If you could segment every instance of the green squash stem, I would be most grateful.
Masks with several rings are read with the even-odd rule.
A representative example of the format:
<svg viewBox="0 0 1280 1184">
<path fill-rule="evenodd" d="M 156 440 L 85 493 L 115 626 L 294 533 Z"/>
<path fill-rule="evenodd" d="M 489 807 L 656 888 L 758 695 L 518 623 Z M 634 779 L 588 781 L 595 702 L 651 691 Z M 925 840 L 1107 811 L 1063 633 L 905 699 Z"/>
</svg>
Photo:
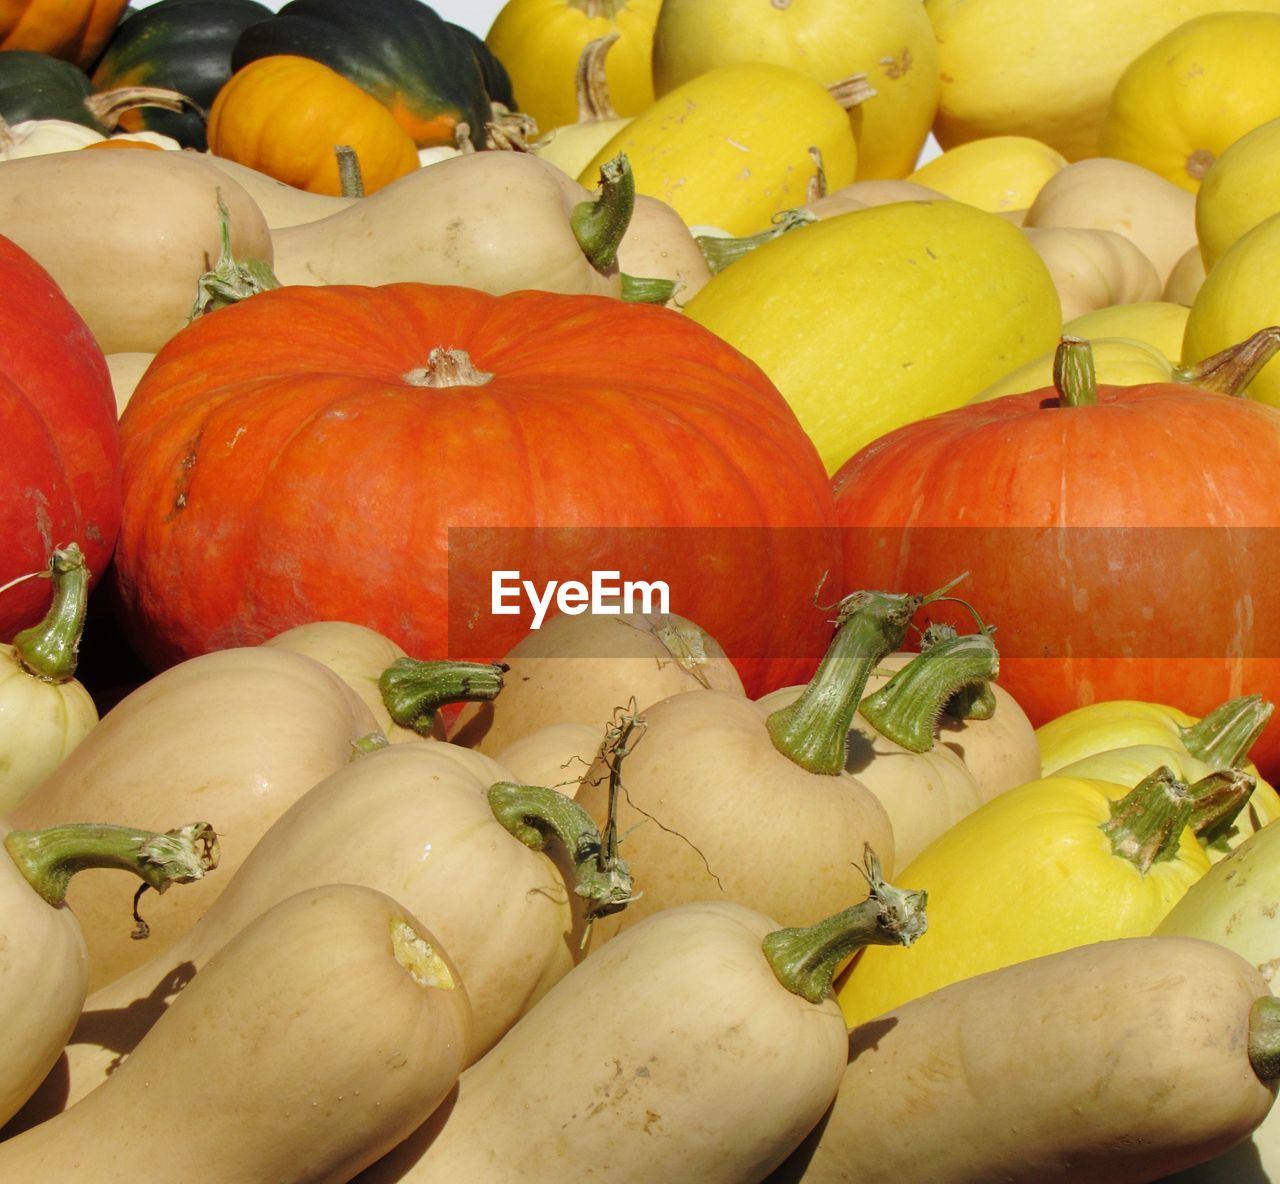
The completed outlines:
<svg viewBox="0 0 1280 1184">
<path fill-rule="evenodd" d="M 812 679 L 794 703 L 773 712 L 767 719 L 767 728 L 776 749 L 800 766 L 814 773 L 837 775 L 844 769 L 850 729 L 868 677 L 879 661 L 900 647 L 913 616 L 924 605 L 943 597 L 964 576 L 925 596 L 859 590 L 840 601 L 834 638 Z"/>
<path fill-rule="evenodd" d="M 994 717 L 997 703 L 990 681 L 980 680 L 957 689 L 945 705 L 944 713 L 955 720 L 987 720 Z M 953 626 L 937 621 L 926 627 L 921 635 L 920 646 L 921 652 L 925 652 L 934 645 L 959 635 Z"/>
<path fill-rule="evenodd" d="M 871 893 L 864 901 L 812 926 L 777 930 L 765 936 L 761 947 L 778 980 L 790 991 L 816 1004 L 830 995 L 835 974 L 856 950 L 871 944 L 909 946 L 927 930 L 927 892 L 900 889 L 884 882 L 878 858 L 869 847 L 864 851 L 865 869 Z"/>
<path fill-rule="evenodd" d="M 1059 395 L 1060 405 L 1064 407 L 1082 407 L 1097 405 L 1097 389 L 1096 374 L 1091 344 L 1086 340 L 1071 336 L 1062 336 L 1055 352 L 1053 368 L 1053 384 Z"/>
<path fill-rule="evenodd" d="M 601 165 L 599 197 L 579 203 L 570 213 L 570 225 L 582 250 L 594 268 L 601 273 L 609 272 L 616 266 L 618 249 L 630 223 L 635 203 L 635 181 L 629 161 L 625 154 L 620 154 Z"/>
<path fill-rule="evenodd" d="M 1176 381 L 1193 385 L 1230 396 L 1243 397 L 1249 385 L 1261 370 L 1280 350 L 1280 326 L 1272 326 L 1260 330 L 1245 341 L 1232 346 L 1196 363 L 1174 369 L 1173 376 Z"/>
<path fill-rule="evenodd" d="M 279 288 L 281 284 L 268 264 L 261 260 L 253 259 L 241 261 L 234 256 L 232 248 L 229 212 L 219 188 L 216 192 L 220 229 L 220 253 L 214 267 L 200 276 L 197 282 L 197 293 L 188 320 L 193 321 L 201 316 L 248 298 L 263 291 Z"/>
<path fill-rule="evenodd" d="M 116 825 L 98 824 L 60 824 L 37 830 L 14 830 L 5 835 L 4 846 L 16 866 L 38 894 L 53 907 L 63 907 L 70 878 L 79 871 L 92 868 L 112 868 L 131 872 L 143 881 L 134 898 L 135 939 L 149 936 L 149 928 L 137 912 L 138 899 L 149 887 L 162 895 L 172 884 L 197 881 L 219 864 L 219 847 L 216 833 L 208 823 L 198 822 L 161 833 Z"/>
<path fill-rule="evenodd" d="M 786 209 L 774 215 L 770 227 L 751 235 L 743 236 L 697 235 L 695 240 L 712 274 L 716 274 L 758 247 L 791 231 L 817 221 L 817 216 L 805 209 Z"/>
<path fill-rule="evenodd" d="M 677 288 L 676 281 L 659 277 L 636 277 L 621 272 L 621 297 L 625 302 L 664 305 L 670 301 Z"/>
<path fill-rule="evenodd" d="M 1258 693 L 1234 698 L 1220 705 L 1194 724 L 1179 727 L 1180 738 L 1187 751 L 1201 760 L 1216 767 L 1236 767 L 1244 762 L 1249 751 L 1269 722 L 1274 711 L 1274 704 L 1264 700 Z"/>
<path fill-rule="evenodd" d="M 54 549 L 49 561 L 48 573 L 53 585 L 53 597 L 46 615 L 39 623 L 16 634 L 12 643 L 18 660 L 29 673 L 42 680 L 57 683 L 69 681 L 75 674 L 88 601 L 90 574 L 80 547 L 74 542 L 65 547 Z"/>
<path fill-rule="evenodd" d="M 384 705 L 395 722 L 424 736 L 432 734 L 439 710 L 450 703 L 490 701 L 496 698 L 503 686 L 503 677 L 509 668 L 505 665 L 444 660 L 421 660 L 402 656 L 383 671 L 379 678 L 379 691 Z"/>
<path fill-rule="evenodd" d="M 900 746 L 914 752 L 929 752 L 934 745 L 939 718 L 956 691 L 975 682 L 985 682 L 999 676 L 998 656 L 989 632 L 956 636 L 936 642 L 914 658 L 877 691 L 862 700 L 858 710 L 872 726 Z"/>
<path fill-rule="evenodd" d="M 1190 825 L 1203 847 L 1227 850 L 1228 840 L 1236 834 L 1235 822 L 1256 788 L 1256 779 L 1242 769 L 1218 769 L 1188 787 L 1193 803 Z"/>
<path fill-rule="evenodd" d="M 1147 777 L 1123 797 L 1111 803 L 1110 818 L 1099 827 L 1110 838 L 1113 854 L 1131 861 L 1143 876 L 1156 863 L 1174 858 L 1179 848 L 1182 832 L 1190 823 L 1195 802 L 1188 787 L 1177 779 L 1171 769 L 1162 766 Z"/>
</svg>

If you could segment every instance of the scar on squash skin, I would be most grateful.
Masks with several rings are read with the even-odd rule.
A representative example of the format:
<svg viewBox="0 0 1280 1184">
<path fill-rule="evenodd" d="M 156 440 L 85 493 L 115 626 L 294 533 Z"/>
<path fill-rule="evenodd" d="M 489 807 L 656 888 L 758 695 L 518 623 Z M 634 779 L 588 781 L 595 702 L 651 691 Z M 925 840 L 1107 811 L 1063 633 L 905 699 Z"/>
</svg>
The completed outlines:
<svg viewBox="0 0 1280 1184">
<path fill-rule="evenodd" d="M 172 510 L 165 517 L 164 522 L 171 521 L 179 511 L 185 509 L 188 503 L 188 495 L 191 472 L 195 466 L 203 433 L 203 428 L 193 438 L 183 459 L 179 462 L 176 484 L 176 492 Z"/>
<path fill-rule="evenodd" d="M 906 75 L 912 67 L 913 59 L 909 48 L 905 47 L 899 57 L 886 56 L 879 59 L 887 77 L 891 79 L 896 80 Z"/>
</svg>

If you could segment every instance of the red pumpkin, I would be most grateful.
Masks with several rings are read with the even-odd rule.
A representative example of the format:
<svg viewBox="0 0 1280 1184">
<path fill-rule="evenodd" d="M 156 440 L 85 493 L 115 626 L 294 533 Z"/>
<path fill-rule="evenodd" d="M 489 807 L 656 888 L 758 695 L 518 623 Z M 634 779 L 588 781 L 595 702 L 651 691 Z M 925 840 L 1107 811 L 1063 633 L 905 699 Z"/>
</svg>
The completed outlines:
<svg viewBox="0 0 1280 1184">
<path fill-rule="evenodd" d="M 1098 388 L 1096 405 L 1066 405 L 1053 388 L 963 407 L 898 429 L 856 453 L 832 479 L 844 538 L 846 584 L 929 588 L 967 568 L 971 576 L 957 591 L 998 627 L 1001 680 L 1037 725 L 1080 705 L 1119 697 L 1163 702 L 1200 715 L 1234 695 L 1256 692 L 1280 702 L 1280 504 L 1280 410 L 1259 403 L 1174 384 Z M 1280 728 L 1270 727 L 1251 755 L 1273 777 L 1280 768 Z"/>
<path fill-rule="evenodd" d="M 753 363 L 678 312 L 601 297 L 522 292 L 496 297 L 466 288 L 401 284 L 378 287 L 289 287 L 266 292 L 195 322 L 166 344 L 132 397 L 122 421 L 125 461 L 125 524 L 117 554 L 117 586 L 127 628 L 140 653 L 155 669 L 211 649 L 259 642 L 293 625 L 328 617 L 361 623 L 390 636 L 414 656 L 499 657 L 527 632 L 532 618 L 491 612 L 491 571 L 520 570 L 526 579 L 589 580 L 589 571 L 618 569 L 623 579 L 668 581 L 670 611 L 692 618 L 718 639 L 756 689 L 812 667 L 830 635 L 829 614 L 813 604 L 825 571 L 839 578 L 830 488 L 815 450 L 775 387 Z M 466 365 L 427 364 L 439 348 L 466 351 Z"/>
<path fill-rule="evenodd" d="M 119 527 L 121 507 L 121 460 L 115 400 L 105 357 L 86 324 L 42 266 L 7 238 L 0 239 L 0 474 L 0 586 L 30 572 L 45 571 L 53 548 L 77 541 L 95 580 L 108 565 Z M 49 581 L 38 579 L 18 582 L 0 593 L 0 641 L 40 620 L 52 595 Z"/>
</svg>

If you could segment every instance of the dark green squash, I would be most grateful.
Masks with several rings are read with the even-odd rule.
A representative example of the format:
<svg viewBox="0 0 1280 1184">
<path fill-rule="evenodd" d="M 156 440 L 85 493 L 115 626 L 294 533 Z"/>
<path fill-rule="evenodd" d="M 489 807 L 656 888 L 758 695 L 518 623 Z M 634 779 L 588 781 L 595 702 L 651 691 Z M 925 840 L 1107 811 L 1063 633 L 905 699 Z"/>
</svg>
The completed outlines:
<svg viewBox="0 0 1280 1184">
<path fill-rule="evenodd" d="M 420 0 L 291 0 L 272 18 L 244 30 L 232 54 L 233 68 L 238 70 L 253 60 L 272 55 L 294 54 L 321 62 L 383 103 L 420 147 L 454 144 L 456 125 L 466 122 L 473 146 L 484 148 L 485 125 L 491 117 L 490 99 L 481 66 L 466 37 Z"/>
<path fill-rule="evenodd" d="M 38 119 L 60 119 L 83 125 L 105 135 L 112 134 L 123 114 L 143 104 L 179 109 L 189 105 L 186 97 L 174 91 L 142 87 L 117 88 L 105 93 L 95 93 L 89 76 L 74 64 L 37 51 L 7 50 L 0 53 L 0 117 L 9 124 Z"/>
<path fill-rule="evenodd" d="M 274 16 L 271 9 L 255 0 L 160 0 L 127 16 L 115 30 L 92 74 L 92 84 L 97 91 L 141 85 L 171 88 L 191 98 L 201 111 L 173 112 L 151 108 L 134 110 L 121 119 L 121 125 L 132 131 L 147 129 L 171 136 L 184 146 L 202 151 L 207 149 L 204 114 L 232 71 L 231 52 L 245 28 Z"/>
<path fill-rule="evenodd" d="M 511 79 L 504 65 L 479 36 L 465 27 L 450 23 L 450 28 L 469 45 L 479 64 L 488 96 L 492 102 L 501 104 L 511 111 L 517 110 Z"/>
</svg>

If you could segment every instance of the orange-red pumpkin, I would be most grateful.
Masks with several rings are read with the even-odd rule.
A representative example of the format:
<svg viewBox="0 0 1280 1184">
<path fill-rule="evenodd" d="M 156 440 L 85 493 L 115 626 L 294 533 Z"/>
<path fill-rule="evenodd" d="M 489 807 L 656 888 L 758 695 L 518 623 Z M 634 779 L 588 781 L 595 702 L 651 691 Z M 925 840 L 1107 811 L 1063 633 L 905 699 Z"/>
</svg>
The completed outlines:
<svg viewBox="0 0 1280 1184">
<path fill-rule="evenodd" d="M 1254 692 L 1280 699 L 1280 445 L 1280 410 L 1176 383 L 1098 388 L 1096 404 L 1067 405 L 1052 388 L 971 405 L 900 428 L 861 450 L 833 478 L 844 543 L 847 586 L 931 587 L 967 568 L 972 575 L 957 591 L 998 627 L 1001 684 L 1016 697 L 1036 725 L 1083 704 L 1116 698 L 1154 700 L 1200 715 L 1232 696 Z M 1271 777 L 1280 769 L 1280 729 L 1271 726 L 1251 754 Z"/>
<path fill-rule="evenodd" d="M 52 549 L 78 542 L 95 580 L 108 565 L 120 523 L 121 461 L 114 396 L 105 357 L 86 324 L 51 277 L 30 255 L 0 236 L 0 457 L 0 587 L 30 572 L 45 572 Z M 0 590 L 0 642 L 38 621 L 51 601 L 50 581 L 34 578 Z"/>
<path fill-rule="evenodd" d="M 398 284 L 379 287 L 289 287 L 266 292 L 196 321 L 165 345 L 134 393 L 123 417 L 126 522 L 116 557 L 117 588 L 130 635 L 143 658 L 157 668 L 214 648 L 256 643 L 304 621 L 339 618 L 376 628 L 417 657 L 498 657 L 527 632 L 533 617 L 492 612 L 492 571 L 517 570 L 539 585 L 617 569 L 622 580 L 663 580 L 670 586 L 669 609 L 696 621 L 718 639 L 755 689 L 814 665 L 830 634 L 829 614 L 813 603 L 826 571 L 838 579 L 830 488 L 815 450 L 775 387 L 752 362 L 677 312 L 600 297 L 521 292 L 497 297 L 461 287 Z"/>
</svg>

